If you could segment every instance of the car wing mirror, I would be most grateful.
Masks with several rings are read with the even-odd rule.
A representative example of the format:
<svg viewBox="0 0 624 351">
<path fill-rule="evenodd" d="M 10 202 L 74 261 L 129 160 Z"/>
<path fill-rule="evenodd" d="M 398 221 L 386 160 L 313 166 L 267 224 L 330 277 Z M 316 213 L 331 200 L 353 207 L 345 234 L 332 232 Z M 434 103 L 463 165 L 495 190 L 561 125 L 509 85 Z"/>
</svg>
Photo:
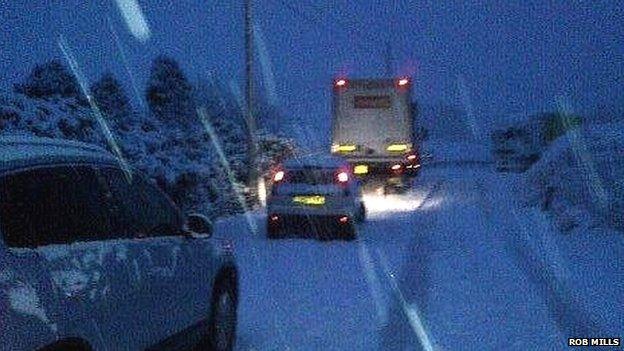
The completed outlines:
<svg viewBox="0 0 624 351">
<path fill-rule="evenodd" d="M 196 213 L 192 213 L 187 215 L 186 226 L 186 230 L 192 233 L 211 236 L 213 232 L 213 228 L 212 223 L 209 218 L 201 214 Z"/>
</svg>

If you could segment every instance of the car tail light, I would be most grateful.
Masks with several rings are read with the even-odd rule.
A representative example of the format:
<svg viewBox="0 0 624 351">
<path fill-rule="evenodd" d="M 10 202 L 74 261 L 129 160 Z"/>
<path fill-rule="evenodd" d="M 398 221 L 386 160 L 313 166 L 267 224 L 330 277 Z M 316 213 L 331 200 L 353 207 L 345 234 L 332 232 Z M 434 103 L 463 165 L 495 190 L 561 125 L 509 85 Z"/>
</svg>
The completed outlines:
<svg viewBox="0 0 624 351">
<path fill-rule="evenodd" d="M 402 166 L 401 164 L 395 164 L 391 166 L 391 168 L 393 171 L 397 171 L 401 170 Z"/>
<path fill-rule="evenodd" d="M 411 161 L 415 161 L 417 157 L 415 154 L 411 154 L 407 156 L 407 160 Z"/>
<path fill-rule="evenodd" d="M 346 87 L 348 83 L 346 79 L 340 78 L 336 80 L 335 79 L 334 86 L 337 88 L 342 88 Z"/>
<path fill-rule="evenodd" d="M 349 178 L 349 176 L 347 172 L 342 171 L 337 174 L 336 178 L 339 183 L 344 183 L 348 182 Z"/>
<path fill-rule="evenodd" d="M 279 171 L 277 172 L 276 172 L 273 178 L 274 183 L 275 182 L 279 182 L 283 180 L 285 175 L 284 171 Z"/>
<path fill-rule="evenodd" d="M 349 219 L 347 216 L 342 216 L 339 218 L 339 222 L 342 224 L 344 224 L 348 223 Z"/>
<path fill-rule="evenodd" d="M 274 222 L 278 221 L 279 220 L 279 216 L 277 215 L 271 215 L 270 218 L 271 221 Z"/>
</svg>

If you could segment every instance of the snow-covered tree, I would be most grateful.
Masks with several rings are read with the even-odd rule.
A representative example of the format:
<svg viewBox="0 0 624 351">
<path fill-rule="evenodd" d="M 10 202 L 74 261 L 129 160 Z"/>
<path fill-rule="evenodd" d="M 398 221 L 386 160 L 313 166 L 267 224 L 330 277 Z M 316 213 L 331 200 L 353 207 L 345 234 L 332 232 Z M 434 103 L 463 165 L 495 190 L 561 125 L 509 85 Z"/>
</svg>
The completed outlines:
<svg viewBox="0 0 624 351">
<path fill-rule="evenodd" d="M 76 79 L 60 61 L 55 59 L 40 65 L 35 66 L 25 81 L 14 86 L 15 91 L 31 98 L 71 97 L 80 97 L 80 91 Z"/>
<path fill-rule="evenodd" d="M 192 87 L 176 61 L 172 58 L 165 56 L 158 56 L 152 64 L 150 76 L 146 90 L 146 98 L 151 112 L 160 120 L 169 125 L 177 125 L 183 127 L 187 127 L 196 120 L 195 116 L 193 96 L 193 91 Z"/>
<path fill-rule="evenodd" d="M 208 121 L 218 137 L 220 145 L 223 150 L 231 168 L 239 181 L 244 181 L 248 170 L 247 163 L 247 129 L 245 123 L 244 117 L 234 97 L 225 86 L 222 79 L 212 77 L 209 79 L 198 82 L 195 96 L 197 105 L 203 108 L 207 114 Z"/>
<path fill-rule="evenodd" d="M 113 117 L 108 122 L 123 156 L 129 163 L 156 181 L 176 202 L 183 210 L 203 213 L 212 217 L 240 212 L 243 208 L 241 198 L 249 164 L 247 158 L 247 131 L 240 104 L 230 89 L 216 80 L 209 80 L 197 85 L 197 89 L 191 88 L 174 61 L 164 58 L 156 59 L 150 82 L 147 89 L 151 112 L 133 111 L 120 84 L 108 73 L 92 86 L 92 92 L 95 102 L 106 115 Z M 45 98 L 31 96 L 26 93 L 33 90 L 19 90 L 0 94 L 0 134 L 21 134 L 78 140 L 109 147 L 90 108 L 79 95 L 48 94 Z M 292 149 L 290 141 L 262 132 L 258 138 L 260 166 L 263 171 L 273 165 Z M 193 106 L 201 107 L 216 136 L 214 140 L 209 136 Z M 225 154 L 225 161 L 218 156 L 214 144 L 216 140 Z"/>
<path fill-rule="evenodd" d="M 118 120 L 131 113 L 131 106 L 128 98 L 123 88 L 117 79 L 109 72 L 104 74 L 101 78 L 92 85 L 91 92 L 95 102 L 101 111 L 114 120 Z"/>
</svg>

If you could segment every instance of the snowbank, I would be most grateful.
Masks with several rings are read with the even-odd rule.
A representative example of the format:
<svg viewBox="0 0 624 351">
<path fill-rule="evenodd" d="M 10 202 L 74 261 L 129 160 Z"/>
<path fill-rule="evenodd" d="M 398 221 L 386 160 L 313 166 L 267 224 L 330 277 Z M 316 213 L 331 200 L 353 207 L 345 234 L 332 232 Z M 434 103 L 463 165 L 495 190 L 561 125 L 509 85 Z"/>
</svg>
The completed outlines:
<svg viewBox="0 0 624 351">
<path fill-rule="evenodd" d="M 421 152 L 423 156 L 423 162 L 432 163 L 445 163 L 468 162 L 488 163 L 492 161 L 492 157 L 488 147 L 485 143 L 471 142 L 454 142 L 447 140 L 439 139 L 434 139 L 423 144 Z M 430 154 L 431 158 L 427 161 L 425 154 Z"/>
<path fill-rule="evenodd" d="M 523 187 L 525 190 L 522 194 L 525 204 L 540 207 L 554 216 L 555 221 L 561 230 L 569 231 L 575 228 L 608 227 L 624 230 L 624 181 L 622 177 L 624 170 L 624 123 L 611 123 L 591 126 L 573 130 L 556 140 L 539 161 L 527 172 Z"/>
</svg>

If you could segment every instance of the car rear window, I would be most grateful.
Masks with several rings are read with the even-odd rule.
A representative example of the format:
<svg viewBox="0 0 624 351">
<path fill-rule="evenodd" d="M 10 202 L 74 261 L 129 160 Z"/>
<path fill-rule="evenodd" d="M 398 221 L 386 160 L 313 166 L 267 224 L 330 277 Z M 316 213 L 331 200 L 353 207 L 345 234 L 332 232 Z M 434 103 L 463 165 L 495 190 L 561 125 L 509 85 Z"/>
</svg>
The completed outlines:
<svg viewBox="0 0 624 351">
<path fill-rule="evenodd" d="M 334 169 L 320 168 L 304 168 L 306 169 L 286 170 L 286 180 L 288 183 L 301 184 L 316 185 L 320 185 L 333 184 L 335 181 L 335 173 L 336 173 Z"/>
<path fill-rule="evenodd" d="M 144 236 L 164 236 L 179 235 L 183 222 L 182 217 L 179 212 L 164 194 L 136 172 L 129 180 L 120 169 L 112 168 L 105 168 L 98 171 L 99 176 L 103 181 L 107 193 L 115 205 L 112 217 L 117 231 L 131 237 Z"/>
<path fill-rule="evenodd" d="M 105 237 L 110 233 L 110 222 L 105 210 L 106 202 L 102 197 L 93 169 L 88 166 L 65 166 L 61 167 L 33 169 L 0 177 L 0 229 L 8 246 L 17 247 L 30 247 L 79 241 L 87 241 Z"/>
</svg>

